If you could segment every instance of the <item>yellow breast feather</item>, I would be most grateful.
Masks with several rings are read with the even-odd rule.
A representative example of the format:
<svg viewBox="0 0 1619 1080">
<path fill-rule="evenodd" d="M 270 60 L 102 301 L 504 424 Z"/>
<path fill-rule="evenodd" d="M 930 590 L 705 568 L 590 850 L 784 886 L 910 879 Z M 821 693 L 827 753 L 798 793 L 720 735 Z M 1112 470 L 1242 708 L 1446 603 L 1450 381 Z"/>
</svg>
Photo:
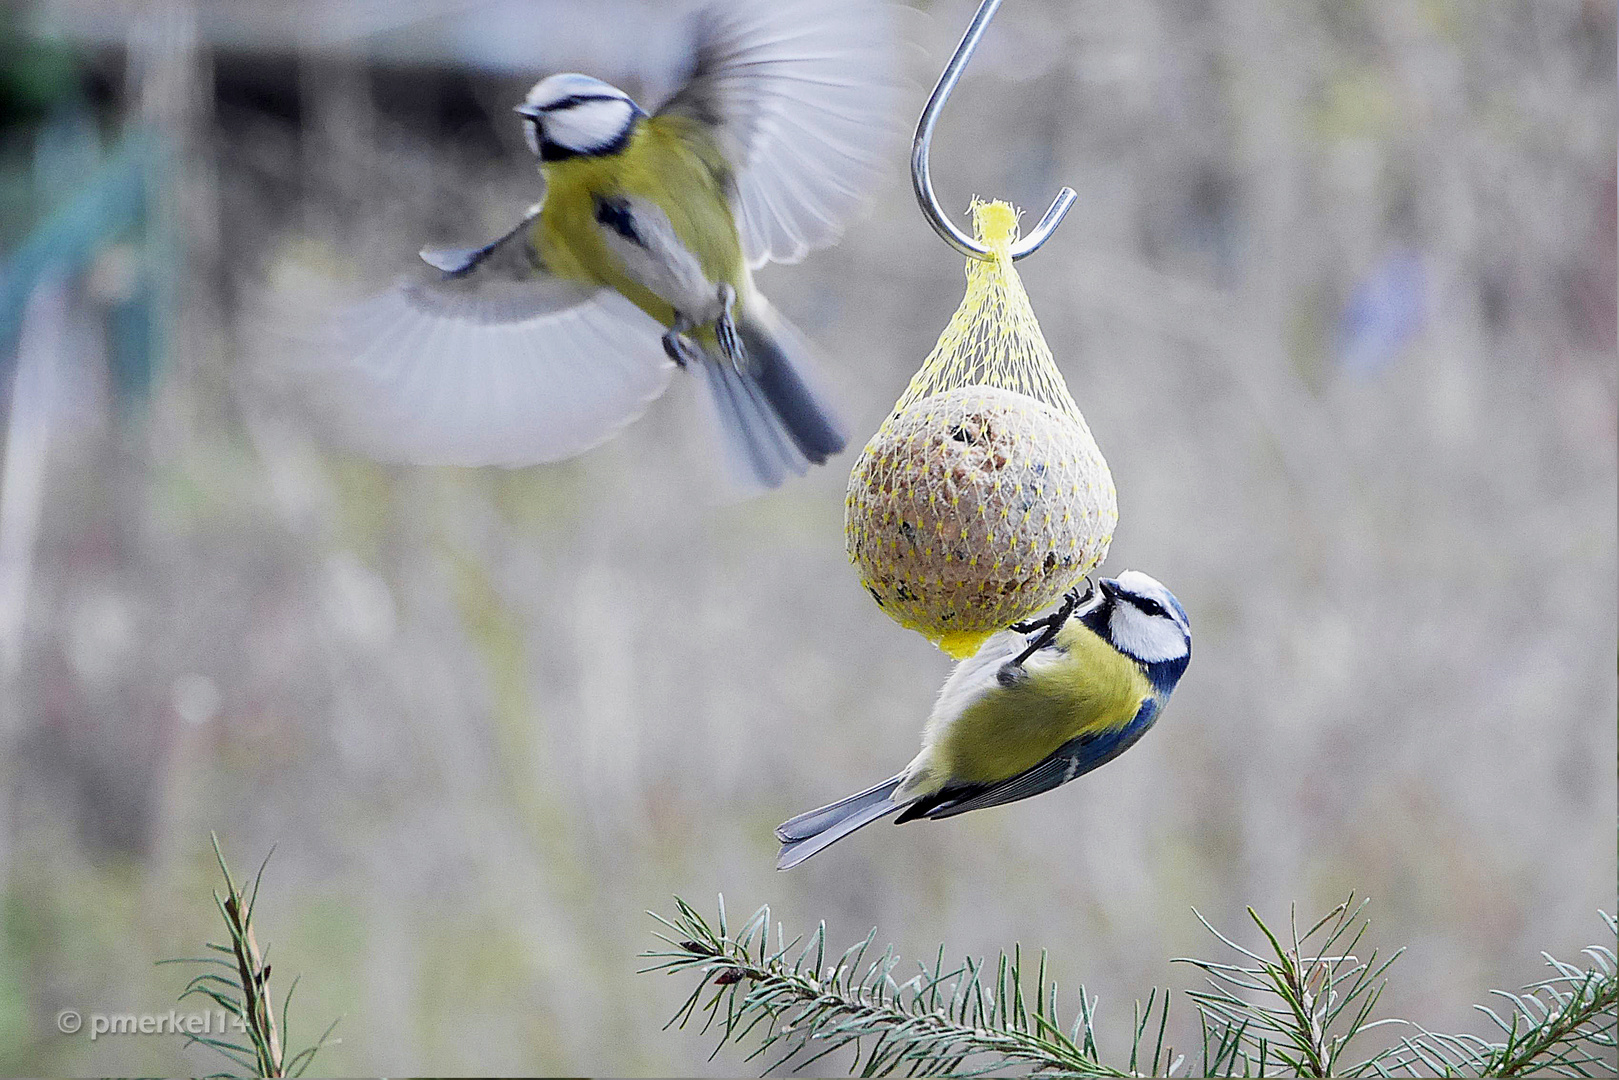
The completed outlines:
<svg viewBox="0 0 1619 1080">
<path fill-rule="evenodd" d="M 940 733 L 936 761 L 946 766 L 940 772 L 959 782 L 993 782 L 1013 776 L 1040 763 L 1063 744 L 1087 732 L 1097 732 L 1122 728 L 1134 718 L 1142 701 L 1152 695 L 1151 685 L 1137 663 L 1120 653 L 1076 618 L 1065 625 L 1054 643 L 1068 654 L 1048 659 L 1036 653 L 1028 665 L 1056 665 L 1057 670 L 995 689 L 967 708 L 957 720 Z"/>
<path fill-rule="evenodd" d="M 573 157 L 547 164 L 546 200 L 534 227 L 534 243 L 546 265 L 556 275 L 614 288 L 666 327 L 675 324 L 674 308 L 626 274 L 606 243 L 595 217 L 599 199 L 629 198 L 649 201 L 665 212 L 677 237 L 696 257 L 710 281 L 731 283 L 744 299 L 746 271 L 730 201 L 728 168 L 699 128 L 679 118 L 651 118 L 641 122 L 622 151 L 610 155 Z"/>
</svg>

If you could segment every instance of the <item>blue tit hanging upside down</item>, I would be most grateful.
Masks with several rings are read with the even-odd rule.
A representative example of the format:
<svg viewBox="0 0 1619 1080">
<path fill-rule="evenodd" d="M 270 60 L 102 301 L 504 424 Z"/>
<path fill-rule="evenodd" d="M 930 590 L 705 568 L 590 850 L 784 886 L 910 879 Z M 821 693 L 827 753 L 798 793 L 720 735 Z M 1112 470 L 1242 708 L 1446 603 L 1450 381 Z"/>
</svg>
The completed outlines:
<svg viewBox="0 0 1619 1080">
<path fill-rule="evenodd" d="M 776 866 L 786 870 L 863 826 L 897 812 L 896 825 L 918 818 L 941 818 L 1024 799 L 1073 780 L 1124 753 L 1153 724 L 1190 661 L 1191 635 L 1185 609 L 1161 583 L 1139 571 L 1128 571 L 1090 591 L 1071 593 L 1053 615 L 994 634 L 975 655 L 959 664 L 944 685 L 924 731 L 922 752 L 899 774 L 865 791 L 788 820 L 775 831 L 783 845 Z"/>
<path fill-rule="evenodd" d="M 704 380 L 732 469 L 744 481 L 770 488 L 843 450 L 846 434 L 805 375 L 806 343 L 753 286 L 751 270 L 768 261 L 793 262 L 836 239 L 879 177 L 894 124 L 892 11 L 885 0 L 725 0 L 695 12 L 693 74 L 669 100 L 650 115 L 620 89 L 582 74 L 553 75 L 535 85 L 516 109 L 545 181 L 545 197 L 507 234 L 480 248 L 422 251 L 432 270 L 353 310 L 340 322 L 329 407 L 350 441 L 379 456 L 425 463 L 523 465 L 572 457 L 610 437 L 660 396 L 677 366 Z"/>
</svg>

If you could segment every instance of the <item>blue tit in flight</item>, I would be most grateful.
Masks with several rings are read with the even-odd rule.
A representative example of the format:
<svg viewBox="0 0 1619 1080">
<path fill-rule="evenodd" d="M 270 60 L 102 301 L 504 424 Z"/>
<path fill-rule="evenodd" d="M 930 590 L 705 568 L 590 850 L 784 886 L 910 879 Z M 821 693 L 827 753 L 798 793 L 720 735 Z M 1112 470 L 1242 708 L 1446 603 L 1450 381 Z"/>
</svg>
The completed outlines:
<svg viewBox="0 0 1619 1080">
<path fill-rule="evenodd" d="M 1190 661 L 1191 635 L 1186 611 L 1162 584 L 1140 571 L 1127 571 L 1081 596 L 1076 590 L 1052 616 L 996 633 L 975 654 L 958 665 L 944 685 L 924 731 L 922 750 L 901 773 L 871 788 L 789 820 L 775 831 L 782 844 L 777 869 L 788 869 L 867 824 L 897 812 L 896 825 L 919 818 L 941 818 L 1024 799 L 1073 780 L 1122 754 L 1152 726 Z"/>
<path fill-rule="evenodd" d="M 642 413 L 681 368 L 704 381 L 732 471 L 751 486 L 772 487 L 843 450 L 846 434 L 806 374 L 806 342 L 753 285 L 752 270 L 770 261 L 791 262 L 836 240 L 884 170 L 895 117 L 897 41 L 888 0 L 725 0 L 694 11 L 691 76 L 650 114 L 621 89 L 583 74 L 555 74 L 535 84 L 516 111 L 544 179 L 544 196 L 510 232 L 479 248 L 422 251 L 427 268 L 339 319 L 328 406 L 351 442 L 378 456 L 430 464 L 523 465 L 569 458 L 599 444 Z"/>
</svg>

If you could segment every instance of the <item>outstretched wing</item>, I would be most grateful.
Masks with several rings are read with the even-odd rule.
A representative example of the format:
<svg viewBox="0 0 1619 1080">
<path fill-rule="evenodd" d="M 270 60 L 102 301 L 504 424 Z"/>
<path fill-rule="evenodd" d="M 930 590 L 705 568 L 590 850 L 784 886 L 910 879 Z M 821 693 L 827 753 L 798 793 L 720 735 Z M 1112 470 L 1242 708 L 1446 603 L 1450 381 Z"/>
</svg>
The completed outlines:
<svg viewBox="0 0 1619 1080">
<path fill-rule="evenodd" d="M 921 818 L 938 819 L 1022 800 L 1066 783 L 1112 760 L 1136 742 L 1155 721 L 1160 707 L 1157 699 L 1149 698 L 1144 701 L 1131 721 L 1123 727 L 1084 734 L 1064 744 L 1038 764 L 1016 776 L 993 784 L 946 788 L 935 795 L 907 806 L 895 823 Z"/>
<path fill-rule="evenodd" d="M 689 82 L 659 110 L 659 115 L 681 114 L 710 128 L 736 174 L 736 210 L 744 253 L 753 268 L 770 261 L 795 263 L 811 250 L 835 242 L 848 220 L 863 207 L 891 156 L 887 152 L 898 132 L 898 38 L 895 9 L 884 0 L 734 0 L 706 5 L 694 15 L 696 60 Z"/>
<path fill-rule="evenodd" d="M 322 410 L 344 440 L 375 456 L 426 464 L 522 465 L 570 458 L 600 443 L 641 414 L 666 388 L 673 367 L 660 348 L 661 326 L 617 293 L 561 279 L 547 272 L 529 240 L 535 210 L 517 229 L 483 248 L 422 252 L 428 265 L 388 292 L 350 308 L 334 321 L 321 344 Z"/>
</svg>

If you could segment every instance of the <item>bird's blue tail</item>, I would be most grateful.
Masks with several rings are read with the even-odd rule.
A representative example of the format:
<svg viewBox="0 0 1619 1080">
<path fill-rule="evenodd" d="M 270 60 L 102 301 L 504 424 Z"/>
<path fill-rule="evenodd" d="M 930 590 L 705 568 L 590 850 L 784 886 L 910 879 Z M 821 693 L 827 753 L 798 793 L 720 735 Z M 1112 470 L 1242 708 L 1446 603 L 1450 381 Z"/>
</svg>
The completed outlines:
<svg viewBox="0 0 1619 1080">
<path fill-rule="evenodd" d="M 799 451 L 811 464 L 820 464 L 843 450 L 848 440 L 832 410 L 809 381 L 810 348 L 797 329 L 756 293 L 737 329 L 748 354 L 748 368 L 753 382 Z"/>
<path fill-rule="evenodd" d="M 858 829 L 900 809 L 891 797 L 903 779 L 900 775 L 836 802 L 794 817 L 776 828 L 776 836 L 783 844 L 777 863 L 777 870 L 789 869 Z"/>
<path fill-rule="evenodd" d="M 843 449 L 848 441 L 830 408 L 808 379 L 809 351 L 798 332 L 761 297 L 754 297 L 736 327 L 747 357 L 741 371 L 720 357 L 702 367 L 732 467 L 745 478 L 764 487 L 776 487 L 790 475 L 802 475 L 810 464 L 820 464 Z"/>
</svg>

